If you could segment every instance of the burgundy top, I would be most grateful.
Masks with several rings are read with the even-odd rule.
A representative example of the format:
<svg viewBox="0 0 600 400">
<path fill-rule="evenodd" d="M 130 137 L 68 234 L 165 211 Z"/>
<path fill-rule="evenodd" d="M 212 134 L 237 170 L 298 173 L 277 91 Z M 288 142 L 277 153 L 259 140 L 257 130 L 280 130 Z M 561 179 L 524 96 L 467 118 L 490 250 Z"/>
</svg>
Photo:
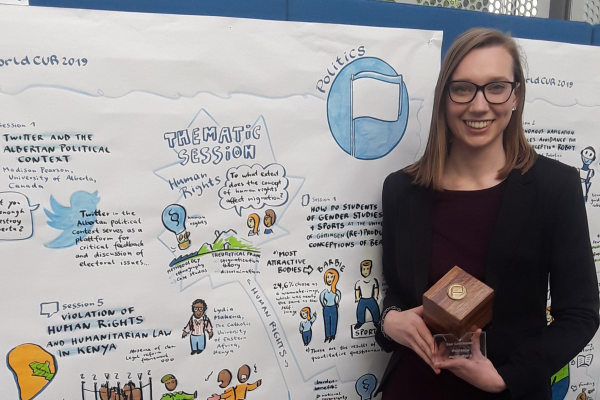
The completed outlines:
<svg viewBox="0 0 600 400">
<path fill-rule="evenodd" d="M 479 280 L 484 281 L 485 260 L 491 237 L 493 226 L 496 220 L 504 191 L 506 180 L 493 187 L 481 190 L 469 191 L 458 191 L 446 190 L 434 193 L 432 251 L 432 260 L 429 278 L 429 287 L 434 284 L 456 265 Z"/>
<path fill-rule="evenodd" d="M 457 191 L 447 190 L 434 192 L 432 250 L 432 263 L 429 276 L 429 286 L 431 286 L 456 265 L 480 280 L 484 281 L 485 269 L 485 259 L 491 238 L 493 227 L 497 217 L 505 187 L 505 181 L 495 186 L 487 189 L 472 191 Z M 462 380 L 450 372 L 443 370 L 439 376 L 412 350 L 407 349 L 403 357 L 399 360 L 387 382 L 383 395 L 383 400 L 410 399 L 451 399 L 470 400 L 483 399 L 485 393 Z"/>
</svg>

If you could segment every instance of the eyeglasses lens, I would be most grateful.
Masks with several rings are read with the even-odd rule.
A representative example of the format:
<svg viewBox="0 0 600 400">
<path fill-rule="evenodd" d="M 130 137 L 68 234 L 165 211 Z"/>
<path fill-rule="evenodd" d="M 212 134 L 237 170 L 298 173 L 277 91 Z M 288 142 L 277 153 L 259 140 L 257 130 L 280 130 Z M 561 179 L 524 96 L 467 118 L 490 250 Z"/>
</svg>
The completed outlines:
<svg viewBox="0 0 600 400">
<path fill-rule="evenodd" d="M 505 103 L 509 99 L 513 89 L 511 82 L 491 82 L 485 85 L 481 86 L 476 85 L 470 82 L 455 81 L 450 83 L 448 87 L 448 90 L 451 100 L 457 103 L 469 103 L 474 99 L 478 91 L 482 91 L 486 100 L 492 104 L 500 104 Z"/>
</svg>

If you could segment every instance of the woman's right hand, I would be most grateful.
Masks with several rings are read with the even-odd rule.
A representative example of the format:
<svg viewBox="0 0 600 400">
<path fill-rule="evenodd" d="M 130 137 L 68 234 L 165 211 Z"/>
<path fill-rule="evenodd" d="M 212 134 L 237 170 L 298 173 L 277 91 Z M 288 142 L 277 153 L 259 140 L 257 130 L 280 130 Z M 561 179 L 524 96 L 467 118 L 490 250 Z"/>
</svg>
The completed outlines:
<svg viewBox="0 0 600 400">
<path fill-rule="evenodd" d="M 419 306 L 405 311 L 390 310 L 385 316 L 383 329 L 386 335 L 393 339 L 394 341 L 411 349 L 418 355 L 433 369 L 436 374 L 440 374 L 440 369 L 435 367 L 432 360 L 434 349 L 434 338 L 422 319 L 423 310 L 423 306 Z"/>
</svg>

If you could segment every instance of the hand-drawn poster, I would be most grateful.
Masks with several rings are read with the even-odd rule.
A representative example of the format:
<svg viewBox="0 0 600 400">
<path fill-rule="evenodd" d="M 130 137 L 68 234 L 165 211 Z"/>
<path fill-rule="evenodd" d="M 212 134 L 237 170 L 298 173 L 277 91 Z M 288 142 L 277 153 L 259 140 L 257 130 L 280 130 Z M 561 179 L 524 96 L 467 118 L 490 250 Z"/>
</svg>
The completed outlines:
<svg viewBox="0 0 600 400">
<path fill-rule="evenodd" d="M 431 99 L 440 64 L 441 32 L 236 19 L 0 6 L 0 34 L 7 39 L 0 50 L 0 139 L 2 146 L 0 185 L 0 318 L 3 326 L 0 353 L 6 355 L 6 368 L 0 368 L 2 399 L 95 400 L 276 399 L 370 399 L 388 358 L 373 339 L 385 290 L 380 261 L 381 187 L 385 175 L 414 161 L 424 149 L 431 112 Z"/>
<path fill-rule="evenodd" d="M 538 153 L 558 160 L 578 169 L 588 216 L 591 240 L 597 267 L 600 257 L 600 175 L 594 176 L 599 172 L 600 152 L 600 74 L 595 66 L 600 65 L 600 47 L 573 45 L 520 39 L 520 43 L 527 56 L 528 72 L 524 127 L 527 138 Z M 600 367 L 595 358 L 599 356 L 595 346 L 600 346 L 599 334 L 567 365 L 552 377 L 553 400 L 588 400 L 598 398 L 598 388 L 600 376 Z M 552 322 L 551 307 L 551 293 L 549 293 L 548 322 Z"/>
</svg>

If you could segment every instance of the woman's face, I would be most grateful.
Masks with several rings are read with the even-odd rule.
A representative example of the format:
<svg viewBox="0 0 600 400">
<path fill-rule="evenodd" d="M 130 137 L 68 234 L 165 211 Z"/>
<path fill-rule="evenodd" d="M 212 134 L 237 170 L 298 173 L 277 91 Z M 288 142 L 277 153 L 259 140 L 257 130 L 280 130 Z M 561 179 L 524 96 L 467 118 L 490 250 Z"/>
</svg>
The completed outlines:
<svg viewBox="0 0 600 400">
<path fill-rule="evenodd" d="M 307 313 L 306 311 L 301 311 L 301 315 L 302 319 L 307 319 L 308 314 Z"/>
<path fill-rule="evenodd" d="M 506 102 L 502 104 L 490 104 L 485 98 L 482 91 L 477 91 L 475 98 L 471 102 L 464 104 L 459 104 L 452 101 L 446 92 L 446 121 L 451 132 L 453 141 L 452 146 L 465 146 L 471 149 L 482 149 L 492 146 L 502 150 L 503 133 L 510 120 L 512 113 L 512 108 L 518 106 L 518 93 L 519 89 L 517 86 Z M 505 48 L 497 46 L 472 50 L 460 63 L 453 74 L 450 81 L 466 81 L 481 86 L 491 82 L 504 81 L 512 82 L 514 78 L 513 69 L 513 58 Z"/>
<path fill-rule="evenodd" d="M 253 228 L 255 224 L 254 219 L 253 220 L 250 216 L 247 221 L 247 225 L 249 228 Z"/>
<path fill-rule="evenodd" d="M 334 274 L 332 273 L 327 273 L 326 275 L 326 279 L 327 285 L 331 286 L 334 280 Z"/>
</svg>

